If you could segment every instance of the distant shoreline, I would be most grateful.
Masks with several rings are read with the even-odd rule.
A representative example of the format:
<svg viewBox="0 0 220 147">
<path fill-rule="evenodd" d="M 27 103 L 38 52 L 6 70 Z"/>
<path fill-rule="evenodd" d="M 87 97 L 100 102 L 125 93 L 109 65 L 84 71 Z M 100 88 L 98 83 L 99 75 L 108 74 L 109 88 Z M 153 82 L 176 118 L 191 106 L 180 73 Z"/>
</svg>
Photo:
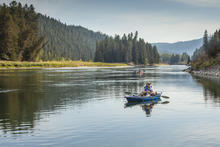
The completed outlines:
<svg viewBox="0 0 220 147">
<path fill-rule="evenodd" d="M 112 63 L 94 62 L 76 61 L 50 61 L 34 62 L 30 62 L 12 61 L 0 61 L 0 69 L 34 69 L 51 68 L 71 68 L 87 68 L 104 67 L 102 68 L 111 67 L 131 67 L 127 64 L 121 63 Z"/>
<path fill-rule="evenodd" d="M 122 63 L 109 63 L 101 62 L 83 61 L 48 61 L 32 62 L 24 61 L 26 62 L 18 61 L 0 61 L 0 70 L 15 69 L 43 69 L 50 68 L 48 69 L 57 68 L 70 68 L 74 69 L 83 68 L 121 68 L 130 67 L 149 66 L 167 66 L 170 64 L 162 63 L 155 64 L 149 65 L 138 65 Z"/>
<path fill-rule="evenodd" d="M 153 66 L 166 66 L 170 64 L 165 63 L 159 63 L 157 64 L 153 64 Z"/>
</svg>

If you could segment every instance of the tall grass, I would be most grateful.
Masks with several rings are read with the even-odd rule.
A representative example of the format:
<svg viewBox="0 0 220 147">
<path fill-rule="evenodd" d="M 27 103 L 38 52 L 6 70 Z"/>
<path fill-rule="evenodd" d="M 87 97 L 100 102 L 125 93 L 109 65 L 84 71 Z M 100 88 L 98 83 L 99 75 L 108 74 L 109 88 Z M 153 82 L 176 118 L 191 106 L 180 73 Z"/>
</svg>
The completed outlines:
<svg viewBox="0 0 220 147">
<path fill-rule="evenodd" d="M 127 66 L 127 64 L 117 63 L 109 63 L 97 62 L 93 62 L 75 61 L 50 61 L 32 62 L 28 62 L 10 61 L 0 61 L 0 68 L 38 68 L 59 67 L 79 67 L 83 66 L 94 67 L 106 67 L 123 66 Z"/>
</svg>

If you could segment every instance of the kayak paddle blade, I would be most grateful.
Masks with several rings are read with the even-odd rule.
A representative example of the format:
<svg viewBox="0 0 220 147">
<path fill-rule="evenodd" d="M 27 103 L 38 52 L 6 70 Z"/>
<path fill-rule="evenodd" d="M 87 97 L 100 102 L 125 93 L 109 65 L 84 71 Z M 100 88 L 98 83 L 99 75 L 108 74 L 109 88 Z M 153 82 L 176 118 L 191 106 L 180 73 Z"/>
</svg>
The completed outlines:
<svg viewBox="0 0 220 147">
<path fill-rule="evenodd" d="M 164 98 L 170 98 L 167 96 L 160 96 Z"/>
<path fill-rule="evenodd" d="M 160 104 L 168 104 L 169 102 L 170 101 L 165 101 Z"/>
</svg>

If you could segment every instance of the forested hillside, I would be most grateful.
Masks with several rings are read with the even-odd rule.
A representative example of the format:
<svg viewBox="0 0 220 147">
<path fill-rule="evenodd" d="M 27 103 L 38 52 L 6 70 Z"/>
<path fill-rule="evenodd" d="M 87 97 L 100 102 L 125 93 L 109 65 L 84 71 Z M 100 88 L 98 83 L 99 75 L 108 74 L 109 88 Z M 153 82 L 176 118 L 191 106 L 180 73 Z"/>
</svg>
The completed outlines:
<svg viewBox="0 0 220 147">
<path fill-rule="evenodd" d="M 0 8 L 0 60 L 30 61 L 35 61 L 42 60 L 46 61 L 51 60 L 82 60 L 86 61 L 91 60 L 106 62 L 134 63 L 135 64 L 148 64 L 159 63 L 160 59 L 156 46 L 153 46 L 142 39 L 138 39 L 138 33 L 125 35 L 121 38 L 117 34 L 114 38 L 101 33 L 89 30 L 80 26 L 68 25 L 64 24 L 59 21 L 49 17 L 38 14 L 35 11 L 33 5 L 27 6 L 28 5 L 23 6 L 15 1 L 13 1 L 8 6 L 4 4 Z"/>
<path fill-rule="evenodd" d="M 59 60 L 63 59 L 80 60 L 80 59 L 86 61 L 95 59 L 94 58 L 94 57 L 96 46 L 96 41 L 98 40 L 102 40 L 107 36 L 99 32 L 94 32 L 80 26 L 68 25 L 61 23 L 61 22 L 47 16 L 40 15 L 39 21 L 40 29 L 40 34 L 45 36 L 45 37 L 48 42 L 46 46 L 44 47 L 42 57 L 43 60 Z"/>
<path fill-rule="evenodd" d="M 148 64 L 159 63 L 160 59 L 156 46 L 152 46 L 151 44 L 147 43 L 142 39 L 140 37 L 138 40 L 138 32 L 136 32 L 134 36 L 133 33 L 128 34 L 126 37 L 125 33 L 121 39 L 117 34 L 114 38 L 112 37 L 107 37 L 103 40 L 101 41 L 97 41 L 95 59 L 95 61 L 108 62 L 118 62 L 129 63 L 131 62 L 135 64 Z"/>
</svg>

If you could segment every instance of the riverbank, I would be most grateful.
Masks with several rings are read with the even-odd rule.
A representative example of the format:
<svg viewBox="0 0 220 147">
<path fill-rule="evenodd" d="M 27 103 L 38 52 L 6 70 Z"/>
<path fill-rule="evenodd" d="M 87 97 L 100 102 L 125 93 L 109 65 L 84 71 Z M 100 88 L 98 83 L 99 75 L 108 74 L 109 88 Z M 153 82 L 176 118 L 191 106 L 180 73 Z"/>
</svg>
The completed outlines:
<svg viewBox="0 0 220 147">
<path fill-rule="evenodd" d="M 37 68 L 51 68 L 68 67 L 123 67 L 128 66 L 127 64 L 119 63 L 112 63 L 94 62 L 76 61 L 51 61 L 33 62 L 29 62 L 11 61 L 0 61 L 0 69 L 16 69 Z"/>
<path fill-rule="evenodd" d="M 189 69 L 183 70 L 197 76 L 206 77 L 211 77 L 220 78 L 220 65 L 213 65 L 215 66 L 210 66 L 210 67 L 203 69 L 194 69 L 191 67 L 187 68 Z"/>
<path fill-rule="evenodd" d="M 185 70 L 186 71 L 194 75 L 205 77 L 215 77 L 219 78 L 220 76 L 220 55 L 218 55 L 214 58 L 212 58 L 207 55 L 203 55 L 191 64 L 191 67 Z"/>
<path fill-rule="evenodd" d="M 157 64 L 153 64 L 153 66 L 166 66 L 170 64 L 165 63 L 159 63 Z"/>
</svg>

